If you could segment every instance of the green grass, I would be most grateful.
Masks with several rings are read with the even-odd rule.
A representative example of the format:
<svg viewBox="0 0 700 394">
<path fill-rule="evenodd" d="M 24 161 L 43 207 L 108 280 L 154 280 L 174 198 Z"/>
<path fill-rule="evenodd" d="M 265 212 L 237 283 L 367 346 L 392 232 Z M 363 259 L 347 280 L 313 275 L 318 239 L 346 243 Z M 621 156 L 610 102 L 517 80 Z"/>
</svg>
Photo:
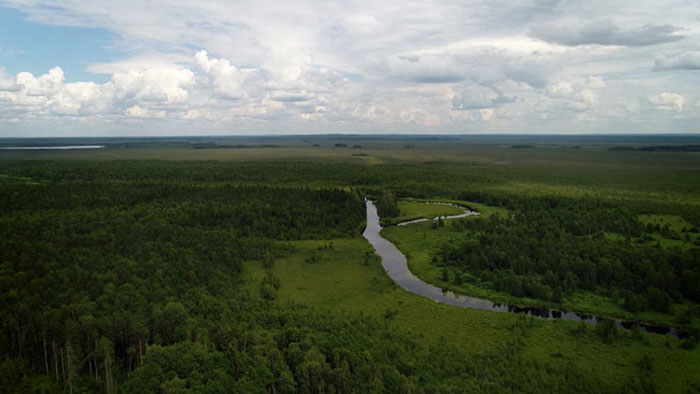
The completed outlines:
<svg viewBox="0 0 700 394">
<path fill-rule="evenodd" d="M 459 214 L 463 212 L 461 208 L 447 205 L 429 204 L 416 200 L 407 200 L 398 201 L 399 216 L 390 218 L 390 223 L 398 223 L 411 220 L 423 218 L 430 219 L 440 216 L 453 215 Z"/>
<path fill-rule="evenodd" d="M 350 239 L 338 239 L 331 241 L 305 241 L 289 242 L 297 250 L 290 255 L 276 260 L 271 270 L 281 281 L 277 302 L 298 302 L 318 308 L 347 313 L 361 313 L 384 317 L 388 311 L 399 311 L 393 319 L 400 327 L 435 340 L 442 336 L 449 336 L 454 343 L 467 348 L 483 351 L 500 342 L 498 335 L 507 335 L 505 324 L 510 319 L 505 316 L 495 316 L 485 311 L 477 311 L 468 319 L 462 311 L 407 292 L 395 285 L 385 273 L 377 256 L 373 254 L 367 262 L 364 255 L 372 252 L 371 246 L 362 238 Z M 256 292 L 265 272 L 260 262 L 247 262 L 245 270 L 250 279 L 248 283 L 250 290 Z M 309 256 L 317 256 L 318 262 L 308 262 Z M 333 241 L 333 249 L 322 248 Z"/>
<path fill-rule="evenodd" d="M 558 320 L 549 321 L 520 315 L 464 309 L 441 304 L 407 292 L 393 284 L 384 272 L 376 256 L 366 259 L 366 253 L 372 249 L 363 238 L 322 241 L 302 241 L 288 242 L 295 250 L 287 256 L 276 260 L 271 270 L 281 281 L 275 302 L 286 303 L 291 302 L 300 303 L 332 313 L 355 314 L 367 314 L 386 318 L 396 329 L 415 333 L 428 342 L 446 341 L 447 345 L 461 348 L 474 355 L 488 353 L 510 339 L 523 341 L 524 354 L 538 361 L 571 363 L 589 375 L 612 385 L 617 385 L 636 372 L 635 362 L 645 356 L 653 360 L 653 379 L 662 392 L 683 393 L 690 383 L 699 381 L 696 371 L 700 368 L 700 350 L 684 350 L 679 347 L 680 341 L 672 337 L 642 333 L 642 339 L 635 339 L 630 332 L 624 331 L 614 343 L 606 344 L 594 333 L 594 325 Z M 248 261 L 244 269 L 250 291 L 257 291 L 266 270 L 259 261 Z M 576 338 L 571 331 L 583 324 L 587 329 Z M 513 330 L 513 326 L 524 326 L 526 330 Z M 308 262 L 310 256 L 315 256 L 314 262 Z"/>
<path fill-rule="evenodd" d="M 434 210 L 439 212 L 437 207 L 451 208 L 452 212 L 444 213 L 421 215 L 416 214 L 413 218 L 432 218 L 439 215 L 445 215 L 461 213 L 463 211 L 457 208 L 443 205 L 439 205 L 425 204 L 429 202 L 442 202 L 455 204 L 479 212 L 479 217 L 488 217 L 497 214 L 503 216 L 508 216 L 508 210 L 502 207 L 498 207 L 470 201 L 451 199 L 447 198 L 441 199 L 435 199 L 403 198 L 398 202 L 401 213 L 403 213 L 402 206 L 409 206 L 417 213 L 424 211 Z M 399 222 L 404 220 L 396 220 L 393 222 Z"/>
<path fill-rule="evenodd" d="M 696 245 L 700 245 L 700 233 L 688 231 L 693 229 L 694 225 L 679 215 L 655 214 L 637 215 L 640 222 L 645 225 L 650 224 L 662 227 L 667 226 L 670 231 L 673 235 L 670 235 L 662 231 L 644 235 L 648 238 L 641 237 L 632 241 L 641 244 L 653 245 L 658 244 L 664 247 L 690 248 Z M 625 238 L 619 234 L 609 233 L 605 233 L 607 238 L 617 240 L 622 240 Z"/>
<path fill-rule="evenodd" d="M 677 215 L 653 215 L 647 214 L 645 215 L 639 215 L 638 217 L 640 221 L 644 224 L 659 224 L 660 226 L 669 225 L 670 229 L 677 232 L 681 232 L 683 228 L 690 229 L 693 225 L 681 217 Z"/>
</svg>

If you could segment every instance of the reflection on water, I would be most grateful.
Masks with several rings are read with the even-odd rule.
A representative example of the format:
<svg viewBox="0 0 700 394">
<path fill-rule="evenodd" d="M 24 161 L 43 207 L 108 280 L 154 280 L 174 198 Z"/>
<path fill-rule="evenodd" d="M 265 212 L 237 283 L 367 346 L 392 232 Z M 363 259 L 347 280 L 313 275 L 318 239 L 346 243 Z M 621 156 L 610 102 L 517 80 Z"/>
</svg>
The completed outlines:
<svg viewBox="0 0 700 394">
<path fill-rule="evenodd" d="M 29 146 L 7 147 L 0 147 L 0 149 L 5 150 L 66 150 L 89 149 L 102 149 L 106 147 L 103 145 L 74 145 L 72 146 Z"/>
<path fill-rule="evenodd" d="M 501 304 L 494 303 L 488 300 L 457 294 L 443 289 L 423 281 L 417 277 L 409 270 L 405 256 L 398 250 L 394 244 L 381 237 L 380 232 L 382 228 L 379 223 L 379 217 L 376 208 L 372 202 L 367 199 L 366 203 L 367 213 L 367 223 L 363 235 L 374 248 L 376 252 L 381 258 L 383 267 L 391 279 L 401 287 L 410 292 L 446 304 L 466 308 L 499 312 L 520 313 L 548 319 L 561 319 L 591 323 L 595 324 L 603 320 L 598 317 L 579 313 L 539 308 L 520 307 L 515 305 Z M 640 329 L 648 332 L 670 335 L 678 337 L 686 337 L 687 333 L 672 328 L 639 324 Z M 615 321 L 618 327 L 629 329 L 636 323 L 624 321 Z M 464 217 L 475 213 L 466 209 L 464 214 L 445 217 L 447 218 Z M 410 223 L 405 222 L 398 225 L 405 225 Z M 410 221 L 414 223 L 418 221 Z"/>
</svg>

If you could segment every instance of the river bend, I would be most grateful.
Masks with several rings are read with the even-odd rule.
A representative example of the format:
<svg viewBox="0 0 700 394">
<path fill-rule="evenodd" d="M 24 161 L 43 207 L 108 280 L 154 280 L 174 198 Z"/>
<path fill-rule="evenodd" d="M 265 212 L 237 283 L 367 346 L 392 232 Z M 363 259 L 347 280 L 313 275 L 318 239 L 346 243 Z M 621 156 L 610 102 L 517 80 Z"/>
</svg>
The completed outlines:
<svg viewBox="0 0 700 394">
<path fill-rule="evenodd" d="M 371 200 L 366 200 L 367 222 L 363 235 L 374 248 L 376 252 L 381 258 L 382 266 L 393 281 L 402 288 L 414 294 L 428 298 L 441 303 L 466 308 L 498 312 L 521 313 L 547 319 L 561 319 L 591 323 L 597 323 L 602 320 L 595 316 L 578 313 L 540 308 L 531 308 L 505 304 L 497 304 L 485 299 L 467 296 L 448 291 L 424 281 L 413 274 L 409 269 L 406 258 L 394 244 L 383 238 L 380 234 L 382 228 L 379 222 L 379 218 L 376 207 Z M 668 327 L 646 325 L 627 321 L 615 320 L 618 327 L 629 329 L 635 324 L 639 324 L 641 330 L 659 334 L 665 334 L 678 337 L 686 337 L 687 333 Z M 447 204 L 460 207 L 465 211 L 461 214 L 442 217 L 447 219 L 470 216 L 478 213 L 454 204 Z M 397 224 L 399 226 L 430 220 L 431 219 L 418 219 Z"/>
</svg>

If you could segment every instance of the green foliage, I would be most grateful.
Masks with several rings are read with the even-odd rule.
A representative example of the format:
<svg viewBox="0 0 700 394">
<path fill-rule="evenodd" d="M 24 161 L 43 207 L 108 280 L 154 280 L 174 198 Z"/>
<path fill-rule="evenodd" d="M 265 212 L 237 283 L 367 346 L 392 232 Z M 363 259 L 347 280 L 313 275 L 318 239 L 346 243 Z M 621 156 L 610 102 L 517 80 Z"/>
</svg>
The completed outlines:
<svg viewBox="0 0 700 394">
<path fill-rule="evenodd" d="M 139 178 L 119 182 L 87 180 L 92 177 L 78 166 L 62 171 L 64 178 L 36 184 L 4 183 L 0 199 L 0 284 L 3 339 L 0 343 L 2 353 L 14 359 L 29 360 L 49 375 L 65 380 L 71 390 L 82 387 L 84 379 L 110 393 L 142 364 L 147 347 L 157 362 L 141 367 L 171 369 L 181 353 L 191 352 L 198 363 L 205 355 L 199 344 L 210 344 L 214 323 L 222 318 L 214 312 L 216 299 L 235 290 L 241 278 L 242 262 L 249 259 L 263 259 L 269 267 L 274 257 L 286 253 L 287 247 L 278 241 L 291 239 L 357 236 L 364 217 L 364 205 L 357 194 L 335 189 L 318 190 L 295 188 L 281 190 L 266 187 L 192 184 L 181 182 L 144 182 Z M 134 391 L 228 391 L 233 378 L 219 372 L 221 385 L 212 376 L 188 378 L 181 373 L 191 367 L 186 366 L 156 383 L 144 383 Z M 261 284 L 262 298 L 273 299 L 280 281 L 270 273 Z M 9 386 L 24 387 L 20 378 Z M 181 345 L 193 340 L 197 345 Z"/>
<path fill-rule="evenodd" d="M 164 347 L 157 345 L 150 346 L 144 360 L 143 364 L 135 370 L 124 388 L 127 393 L 167 393 L 171 392 L 186 393 L 225 393 L 235 386 L 235 379 L 228 373 L 229 365 L 223 353 L 211 350 L 199 343 L 181 342 L 173 345 Z"/>
<path fill-rule="evenodd" d="M 395 217 L 399 215 L 399 210 L 396 195 L 390 192 L 384 192 L 374 203 L 377 208 L 378 213 L 380 217 L 385 218 L 390 218 Z"/>
<path fill-rule="evenodd" d="M 460 220 L 453 227 L 463 232 L 462 238 L 456 242 L 445 243 L 438 252 L 436 260 L 443 264 L 478 276 L 482 281 L 491 283 L 494 289 L 507 292 L 516 297 L 525 297 L 560 302 L 563 293 L 570 293 L 578 290 L 620 292 L 625 309 L 634 313 L 650 308 L 658 312 L 669 313 L 673 302 L 685 299 L 697 301 L 697 288 L 693 281 L 700 273 L 700 248 L 681 249 L 647 245 L 638 245 L 601 236 L 600 231 L 614 232 L 632 237 L 640 235 L 643 228 L 633 212 L 608 204 L 591 201 L 548 198 L 544 199 L 522 199 L 512 204 L 514 215 L 508 219 L 496 215 L 488 218 Z"/>
<path fill-rule="evenodd" d="M 602 345 L 590 328 L 573 341 L 587 361 L 595 353 L 595 364 L 579 363 L 555 324 L 546 324 L 539 338 L 526 323 L 500 330 L 511 317 L 449 310 L 396 290 L 383 274 L 375 255 L 365 254 L 366 244 L 357 238 L 364 221 L 363 195 L 405 197 L 460 199 L 492 205 L 495 229 L 442 226 L 422 237 L 453 231 L 463 239 L 446 251 L 486 240 L 484 260 L 494 260 L 505 268 L 492 270 L 506 285 L 556 302 L 575 288 L 599 292 L 626 301 L 628 293 L 645 297 L 638 307 L 664 309 L 670 296 L 672 312 L 678 313 L 679 300 L 689 305 L 700 297 L 693 245 L 700 222 L 696 159 L 678 154 L 659 157 L 653 165 L 622 152 L 604 152 L 604 148 L 561 151 L 555 148 L 509 149 L 451 141 L 420 144 L 421 149 L 382 150 L 396 142 L 361 142 L 366 155 L 350 157 L 346 149 L 313 148 L 314 155 L 334 151 L 332 159 L 322 162 L 298 149 L 265 149 L 265 158 L 287 159 L 255 162 L 186 161 L 1 161 L 0 166 L 0 310 L 2 318 L 0 392 L 241 392 L 250 393 L 333 392 L 530 392 L 639 392 L 667 389 L 656 384 L 656 379 L 674 383 L 676 391 L 696 383 L 688 373 L 696 362 L 693 351 L 670 346 L 651 362 L 639 359 L 639 342 L 623 346 L 627 337 L 619 333 L 612 345 Z M 492 285 L 496 277 L 484 276 L 456 255 L 454 259 L 436 259 L 438 279 L 443 265 L 448 269 L 446 284 Z M 258 156 L 261 149 L 189 149 L 175 152 L 178 158 L 242 160 Z M 71 153 L 77 157 L 106 154 L 116 157 L 174 157 L 169 149 L 150 148 Z M 686 229 L 648 227 L 634 218 L 639 214 L 678 215 Z M 281 295 L 303 294 L 314 285 L 324 299 L 312 309 L 291 302 Z M 623 356 L 611 360 L 606 348 L 636 355 L 630 361 L 639 372 L 630 377 Z M 641 249 L 598 236 L 602 230 L 640 243 Z M 621 261 L 623 277 L 604 275 L 618 269 L 616 257 L 629 255 L 638 259 L 635 266 Z M 291 247 L 308 242 L 314 246 L 294 255 L 299 264 L 286 266 Z M 254 281 L 247 276 L 246 259 L 264 267 Z M 541 222 L 524 214 L 534 201 L 534 214 L 552 210 Z M 317 248 L 331 238 L 346 238 L 331 248 Z M 655 367 L 665 357 L 677 374 Z M 512 249 L 493 234 L 500 231 L 511 237 Z M 359 301 L 352 313 L 332 307 Z M 454 334 L 448 341 L 434 341 L 437 332 Z M 478 350 L 453 339 L 469 337 Z M 538 253 L 555 253 L 551 259 L 537 259 Z M 678 242 L 684 251 L 675 251 L 667 241 Z M 481 344 L 489 340 L 504 343 L 495 347 Z M 510 265 L 506 256 L 523 254 Z M 333 265 L 349 255 L 346 266 Z M 620 370 L 628 380 L 616 380 Z M 303 275 L 327 271 L 326 276 Z M 510 220 L 524 221 L 521 229 Z M 48 152 L 33 157 L 63 154 Z"/>
<path fill-rule="evenodd" d="M 13 360 L 6 356 L 2 363 L 0 363 L 0 393 L 7 394 L 45 394 L 58 392 L 60 389 L 60 385 L 48 377 L 36 375 L 26 360 Z"/>
<path fill-rule="evenodd" d="M 595 332 L 601 339 L 605 343 L 610 344 L 614 342 L 620 335 L 619 330 L 614 320 L 604 319 L 595 325 Z"/>
</svg>

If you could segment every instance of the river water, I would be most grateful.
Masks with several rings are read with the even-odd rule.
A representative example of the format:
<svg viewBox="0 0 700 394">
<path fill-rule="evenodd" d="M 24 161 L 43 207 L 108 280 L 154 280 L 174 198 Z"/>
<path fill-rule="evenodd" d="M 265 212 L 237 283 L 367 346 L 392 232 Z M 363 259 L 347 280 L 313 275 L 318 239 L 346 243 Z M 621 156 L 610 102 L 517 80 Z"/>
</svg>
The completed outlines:
<svg viewBox="0 0 700 394">
<path fill-rule="evenodd" d="M 431 219 L 423 218 L 405 221 L 399 223 L 395 225 L 400 226 L 405 226 L 411 224 L 416 223 L 433 220 L 437 220 L 441 217 L 444 219 L 452 219 L 461 218 L 474 215 L 479 215 L 479 212 L 467 209 L 456 204 L 451 203 L 437 202 L 427 202 L 424 204 L 435 205 L 443 205 L 450 206 L 462 209 L 464 211 L 460 214 L 445 216 L 438 216 Z"/>
<path fill-rule="evenodd" d="M 106 147 L 103 145 L 72 145 L 70 146 L 27 146 L 5 147 L 0 147 L 0 149 L 5 150 L 68 150 L 91 149 L 102 149 Z"/>
<path fill-rule="evenodd" d="M 579 313 L 539 308 L 520 307 L 515 305 L 501 304 L 494 303 L 488 300 L 454 293 L 428 283 L 415 276 L 410 270 L 405 257 L 394 244 L 383 238 L 380 234 L 382 228 L 379 223 L 379 218 L 376 207 L 371 200 L 366 200 L 367 222 L 363 235 L 374 248 L 377 254 L 381 257 L 382 265 L 391 279 L 402 288 L 410 292 L 433 300 L 441 303 L 466 308 L 498 312 L 521 313 L 547 319 L 562 319 L 596 324 L 602 320 L 598 317 Z M 665 334 L 678 337 L 685 337 L 687 334 L 674 328 L 648 325 L 620 320 L 616 320 L 617 327 L 628 329 L 635 324 L 639 324 L 641 330 L 659 334 Z M 447 219 L 479 214 L 461 207 L 465 212 L 461 214 L 443 217 Z M 430 219 L 423 219 L 400 223 L 399 226 Z"/>
</svg>

